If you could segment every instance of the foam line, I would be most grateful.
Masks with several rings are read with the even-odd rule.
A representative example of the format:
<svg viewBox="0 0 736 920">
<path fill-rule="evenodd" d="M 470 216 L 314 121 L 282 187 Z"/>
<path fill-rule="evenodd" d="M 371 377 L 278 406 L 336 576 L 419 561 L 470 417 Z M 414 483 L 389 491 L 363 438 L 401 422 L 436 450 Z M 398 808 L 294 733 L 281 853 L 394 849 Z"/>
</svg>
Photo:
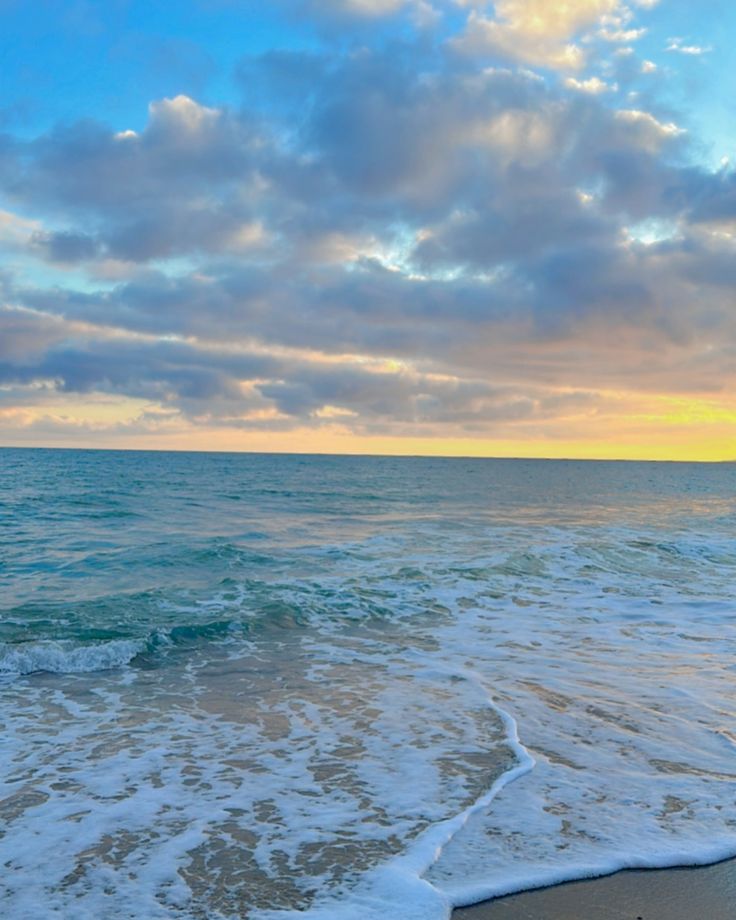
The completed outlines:
<svg viewBox="0 0 736 920">
<path fill-rule="evenodd" d="M 620 853 L 608 860 L 565 867 L 557 867 L 531 873 L 521 872 L 502 881 L 486 882 L 443 889 L 453 908 L 465 907 L 495 898 L 564 883 L 607 876 L 626 869 L 657 869 L 680 868 L 710 865 L 736 857 L 736 842 L 726 845 L 705 846 L 697 855 L 687 849 L 677 849 L 666 854 L 649 858 L 639 855 L 632 858 Z"/>
<path fill-rule="evenodd" d="M 504 772 L 496 779 L 486 793 L 458 814 L 427 829 L 412 843 L 406 853 L 391 860 L 368 875 L 360 886 L 346 895 L 344 900 L 324 902 L 304 911 L 267 911 L 255 914 L 260 920 L 286 920 L 300 918 L 304 920 L 384 920 L 389 916 L 394 916 L 400 904 L 402 920 L 447 920 L 456 902 L 421 876 L 441 855 L 444 849 L 474 814 L 487 807 L 504 788 L 533 769 L 536 761 L 520 741 L 517 723 L 511 715 L 496 704 L 478 677 L 470 671 L 434 671 L 448 677 L 461 678 L 477 686 L 482 692 L 489 707 L 499 716 L 505 732 L 504 742 L 514 753 L 518 764 Z"/>
<path fill-rule="evenodd" d="M 505 731 L 504 742 L 510 747 L 518 761 L 517 765 L 502 773 L 493 783 L 486 793 L 457 815 L 438 824 L 424 832 L 414 843 L 407 854 L 396 859 L 399 864 L 415 872 L 418 876 L 425 872 L 438 859 L 449 842 L 467 823 L 471 816 L 488 806 L 503 788 L 529 772 L 535 767 L 536 761 L 520 741 L 517 722 L 511 715 L 496 704 L 478 677 L 470 671 L 445 672 L 447 676 L 461 677 L 476 685 L 484 693 L 488 706 L 499 716 Z"/>
</svg>

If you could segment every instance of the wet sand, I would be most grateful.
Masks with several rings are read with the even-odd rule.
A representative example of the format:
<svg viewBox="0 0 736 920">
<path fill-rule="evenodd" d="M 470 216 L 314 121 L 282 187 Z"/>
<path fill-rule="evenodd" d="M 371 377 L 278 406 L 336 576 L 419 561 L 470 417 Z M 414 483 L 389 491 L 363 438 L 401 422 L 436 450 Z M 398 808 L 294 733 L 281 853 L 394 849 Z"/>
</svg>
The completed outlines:
<svg viewBox="0 0 736 920">
<path fill-rule="evenodd" d="M 624 871 L 603 878 L 574 882 L 509 896 L 454 911 L 452 920 L 695 920 L 734 920 L 736 916 L 736 860 L 729 860 L 711 866 L 673 869 Z"/>
</svg>

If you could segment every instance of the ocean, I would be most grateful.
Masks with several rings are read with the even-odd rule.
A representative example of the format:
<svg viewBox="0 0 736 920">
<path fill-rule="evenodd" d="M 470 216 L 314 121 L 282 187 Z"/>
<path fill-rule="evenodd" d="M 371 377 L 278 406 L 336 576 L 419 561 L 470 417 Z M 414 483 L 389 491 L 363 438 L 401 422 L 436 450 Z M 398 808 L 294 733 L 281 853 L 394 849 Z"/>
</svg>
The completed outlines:
<svg viewBox="0 0 736 920">
<path fill-rule="evenodd" d="M 0 908 L 9 920 L 136 918 L 381 920 L 444 920 L 453 906 L 542 884 L 636 867 L 702 863 L 736 855 L 736 465 L 2 449 L 0 458 Z"/>
</svg>

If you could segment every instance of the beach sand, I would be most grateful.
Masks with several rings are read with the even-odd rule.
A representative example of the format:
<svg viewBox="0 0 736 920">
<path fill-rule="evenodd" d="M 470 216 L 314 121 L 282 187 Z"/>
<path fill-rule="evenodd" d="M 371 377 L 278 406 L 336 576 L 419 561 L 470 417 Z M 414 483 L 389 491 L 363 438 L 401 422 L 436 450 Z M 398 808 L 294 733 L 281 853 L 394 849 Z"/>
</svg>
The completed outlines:
<svg viewBox="0 0 736 920">
<path fill-rule="evenodd" d="M 729 860 L 710 866 L 678 869 L 625 871 L 602 878 L 568 883 L 509 896 L 455 911 L 451 920 L 734 920 L 736 916 L 736 860 Z"/>
</svg>

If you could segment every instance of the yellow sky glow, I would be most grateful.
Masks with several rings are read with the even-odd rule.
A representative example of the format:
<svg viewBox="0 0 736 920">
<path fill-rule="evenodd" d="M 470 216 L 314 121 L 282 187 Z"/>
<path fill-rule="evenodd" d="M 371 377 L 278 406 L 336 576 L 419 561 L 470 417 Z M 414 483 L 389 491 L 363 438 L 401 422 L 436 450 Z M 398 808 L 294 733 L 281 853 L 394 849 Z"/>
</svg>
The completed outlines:
<svg viewBox="0 0 736 920">
<path fill-rule="evenodd" d="M 117 405 L 94 403 L 16 410 L 0 419 L 9 436 L 5 443 L 21 446 L 44 443 L 49 446 L 254 452 L 477 457 L 561 458 L 716 462 L 736 460 L 736 408 L 717 407 L 702 401 L 659 397 L 654 401 L 662 403 L 659 415 L 643 414 L 600 419 L 597 424 L 588 418 L 584 434 L 580 422 L 569 426 L 569 434 L 560 431 L 560 420 L 550 420 L 548 430 L 542 435 L 521 432 L 515 437 L 452 436 L 422 437 L 413 436 L 353 434 L 335 415 L 318 428 L 299 427 L 289 431 L 239 430 L 223 427 L 194 427 L 168 412 L 147 405 L 149 422 L 140 424 L 141 402 L 132 400 Z M 47 427 L 37 436 L 36 425 L 54 423 L 54 435 L 50 438 Z"/>
</svg>

